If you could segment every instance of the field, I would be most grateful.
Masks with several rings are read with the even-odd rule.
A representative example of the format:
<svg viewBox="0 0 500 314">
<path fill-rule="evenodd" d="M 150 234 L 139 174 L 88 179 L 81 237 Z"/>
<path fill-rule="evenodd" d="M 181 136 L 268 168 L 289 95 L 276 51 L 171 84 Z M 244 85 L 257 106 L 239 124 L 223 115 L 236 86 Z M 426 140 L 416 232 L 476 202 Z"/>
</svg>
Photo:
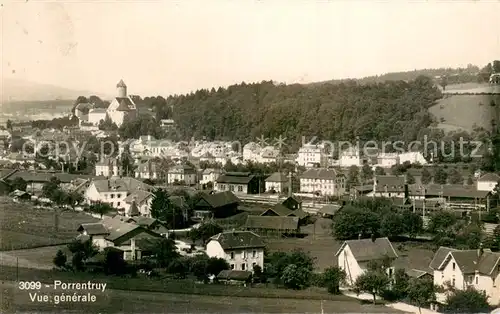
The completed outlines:
<svg viewBox="0 0 500 314">
<path fill-rule="evenodd" d="M 445 129 L 447 131 L 452 131 L 462 129 L 468 131 L 472 131 L 474 126 L 483 127 L 487 129 L 491 129 L 491 121 L 493 117 L 494 107 L 490 106 L 492 95 L 445 95 L 444 98 L 440 99 L 437 104 L 429 109 L 430 113 L 434 115 L 439 123 L 438 127 Z"/>
<path fill-rule="evenodd" d="M 266 242 L 269 252 L 277 252 L 275 251 L 289 252 L 295 249 L 300 249 L 304 251 L 309 252 L 312 257 L 315 258 L 316 270 L 321 271 L 329 267 L 337 265 L 337 260 L 335 254 L 343 243 L 334 239 L 331 235 L 331 220 L 321 218 L 316 221 L 314 225 L 309 225 L 302 228 L 302 231 L 309 233 L 307 237 L 301 239 L 291 238 L 268 238 Z M 427 269 L 434 254 L 432 250 L 428 249 L 417 243 L 402 243 L 392 242 L 393 245 L 400 257 L 396 263 L 396 267 L 410 269 L 416 268 L 424 270 Z"/>
<path fill-rule="evenodd" d="M 9 250 L 32 248 L 37 247 L 67 243 L 76 236 L 76 230 L 81 223 L 93 222 L 98 220 L 86 214 L 72 211 L 66 211 L 61 213 L 56 220 L 55 210 L 41 209 L 37 209 L 30 204 L 16 203 L 6 197 L 0 197 L 0 250 L 4 251 Z M 58 231 L 55 227 L 58 219 Z"/>
<path fill-rule="evenodd" d="M 211 312 L 222 313 L 294 313 L 321 312 L 321 305 L 326 313 L 403 313 L 384 306 L 375 306 L 354 301 L 330 301 L 285 299 L 247 298 L 228 296 L 221 296 L 187 295 L 151 292 L 112 290 L 108 290 L 103 293 L 96 293 L 96 303 L 64 303 L 57 305 L 49 303 L 37 303 L 31 302 L 28 292 L 19 290 L 14 284 L 1 283 L 1 292 L 2 296 L 0 308 L 3 313 L 35 312 L 59 312 L 63 310 L 67 313 L 125 313 L 207 313 Z"/>
</svg>

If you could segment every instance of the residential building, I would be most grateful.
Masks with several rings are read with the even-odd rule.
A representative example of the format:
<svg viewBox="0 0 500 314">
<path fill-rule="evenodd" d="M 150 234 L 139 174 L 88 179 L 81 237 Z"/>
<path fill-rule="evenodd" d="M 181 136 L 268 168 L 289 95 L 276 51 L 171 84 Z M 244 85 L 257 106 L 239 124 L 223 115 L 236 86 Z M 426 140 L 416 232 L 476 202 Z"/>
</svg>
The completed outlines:
<svg viewBox="0 0 500 314">
<path fill-rule="evenodd" d="M 300 189 L 301 193 L 318 193 L 322 195 L 331 196 L 342 196 L 345 192 L 345 175 L 338 173 L 333 169 L 319 168 L 315 168 L 306 170 L 300 177 Z"/>
<path fill-rule="evenodd" d="M 96 163 L 95 168 L 95 175 L 98 176 L 110 177 L 115 176 L 119 176 L 122 174 L 118 159 L 116 158 L 108 157 Z"/>
<path fill-rule="evenodd" d="M 488 302 L 492 305 L 498 305 L 500 301 L 500 253 L 495 253 L 490 250 L 481 248 L 477 250 L 459 250 L 440 246 L 429 266 L 433 271 L 434 284 L 446 288 L 449 286 L 455 289 L 464 290 L 469 287 L 473 287 L 477 290 L 485 292 L 488 297 Z M 437 294 L 438 301 L 445 302 L 446 292 L 442 294 Z"/>
<path fill-rule="evenodd" d="M 338 267 L 342 269 L 346 274 L 346 280 L 349 285 L 353 285 L 359 277 L 362 274 L 367 271 L 369 262 L 374 261 L 388 259 L 392 262 L 398 258 L 398 254 L 387 237 L 381 238 L 376 238 L 372 237 L 372 239 L 364 239 L 344 241 L 340 248 L 335 255 L 338 261 Z M 390 266 L 387 270 L 388 275 L 391 276 L 394 274 L 394 267 Z"/>
<path fill-rule="evenodd" d="M 273 191 L 277 193 L 288 193 L 289 185 L 289 178 L 282 172 L 275 172 L 265 180 L 265 187 L 266 191 Z"/>
<path fill-rule="evenodd" d="M 125 199 L 131 194 L 140 190 L 149 192 L 153 192 L 153 187 L 142 182 L 134 178 L 126 177 L 122 178 L 113 178 L 101 180 L 93 180 L 90 184 L 85 193 L 86 202 L 89 204 L 100 202 L 107 203 L 116 208 L 123 211 L 131 205 L 126 205 Z"/>
<path fill-rule="evenodd" d="M 210 257 L 214 257 L 221 258 L 227 261 L 231 270 L 254 271 L 255 266 L 259 266 L 262 270 L 264 266 L 264 251 L 265 245 L 261 237 L 253 232 L 247 231 L 235 231 L 231 232 L 223 232 L 211 237 L 206 247 L 207 255 Z"/>
<path fill-rule="evenodd" d="M 233 193 L 229 191 L 215 193 L 207 194 L 205 193 L 201 194 L 199 201 L 195 204 L 194 213 L 194 217 L 191 217 L 195 220 L 203 220 L 207 218 L 221 218 L 229 216 L 237 212 L 238 206 L 241 200 L 233 194 Z"/>
<path fill-rule="evenodd" d="M 400 153 L 399 156 L 399 163 L 402 164 L 406 162 L 413 164 L 427 165 L 427 161 L 421 152 L 406 152 L 404 153 Z"/>
<path fill-rule="evenodd" d="M 306 144 L 299 148 L 297 155 L 296 163 L 301 166 L 308 167 L 322 166 L 326 156 L 324 147 L 321 145 Z"/>
<path fill-rule="evenodd" d="M 220 175 L 222 174 L 222 170 L 218 169 L 210 168 L 208 168 L 202 171 L 202 177 L 200 181 L 200 184 L 206 184 L 210 182 L 215 183 L 215 182 Z"/>
<path fill-rule="evenodd" d="M 344 168 L 348 168 L 352 166 L 358 166 L 358 167 L 362 165 L 362 158 L 359 149 L 352 147 L 349 148 L 341 152 L 339 156 L 339 166 Z"/>
<path fill-rule="evenodd" d="M 153 199 L 153 193 L 143 190 L 135 190 L 128 195 L 124 200 L 123 209 L 123 214 L 128 217 L 137 216 L 151 217 L 151 203 Z"/>
<path fill-rule="evenodd" d="M 373 187 L 372 192 L 368 193 L 367 196 L 377 197 L 396 198 L 405 198 L 405 189 L 408 187 L 404 176 L 396 176 L 386 175 L 384 176 L 375 176 L 373 182 Z"/>
<path fill-rule="evenodd" d="M 261 150 L 262 150 L 262 147 L 258 144 L 254 142 L 251 142 L 244 145 L 243 150 L 242 156 L 243 162 L 251 161 L 254 162 L 259 162 Z"/>
<path fill-rule="evenodd" d="M 483 175 L 477 180 L 477 190 L 480 191 L 487 191 L 492 192 L 500 181 L 500 176 L 495 173 L 487 173 Z"/>
<path fill-rule="evenodd" d="M 276 148 L 273 146 L 265 146 L 260 152 L 260 156 L 259 154 L 258 162 L 263 163 L 276 163 L 278 158 L 280 154 L 280 150 Z"/>
<path fill-rule="evenodd" d="M 127 94 L 127 85 L 121 80 L 116 86 L 117 90 L 117 94 L 108 107 L 106 111 L 107 115 L 113 123 L 120 127 L 126 119 L 135 119 L 137 115 L 137 110 L 136 106 L 134 102 Z"/>
<path fill-rule="evenodd" d="M 135 176 L 136 178 L 145 179 L 155 180 L 159 178 L 159 165 L 154 161 L 150 159 L 144 161 L 140 161 L 135 171 Z"/>
<path fill-rule="evenodd" d="M 257 194 L 265 188 L 265 185 L 260 183 L 260 178 L 248 172 L 228 172 L 218 177 L 215 183 L 214 190 L 217 191 L 230 191 L 236 194 Z"/>
<path fill-rule="evenodd" d="M 123 252 L 123 256 L 124 260 L 137 260 L 142 258 L 142 248 L 136 243 L 140 240 L 149 239 L 156 239 L 160 238 L 160 235 L 154 232 L 144 228 L 139 225 L 130 223 L 123 222 L 120 218 L 105 217 L 100 223 L 89 223 L 81 224 L 77 230 L 81 234 L 76 238 L 82 241 L 90 241 L 101 251 L 106 248 L 111 247 Z"/>
<path fill-rule="evenodd" d="M 177 165 L 168 170 L 167 177 L 167 183 L 172 184 L 177 183 L 187 185 L 193 185 L 197 184 L 197 173 L 195 169 L 191 166 L 186 164 L 180 164 L 182 165 Z"/>
</svg>

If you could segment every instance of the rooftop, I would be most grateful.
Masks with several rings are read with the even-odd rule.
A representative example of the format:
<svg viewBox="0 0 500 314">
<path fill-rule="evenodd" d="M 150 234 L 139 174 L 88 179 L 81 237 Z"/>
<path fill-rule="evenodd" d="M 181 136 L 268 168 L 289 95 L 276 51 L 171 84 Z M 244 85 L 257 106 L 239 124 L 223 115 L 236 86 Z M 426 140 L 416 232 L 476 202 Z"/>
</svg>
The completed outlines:
<svg viewBox="0 0 500 314">
<path fill-rule="evenodd" d="M 221 246 L 224 250 L 228 250 L 246 248 L 261 248 L 265 247 L 264 243 L 260 236 L 250 231 L 233 231 L 231 232 L 226 232 L 220 233 L 212 237 L 211 236 L 211 240 L 217 241 Z"/>
</svg>

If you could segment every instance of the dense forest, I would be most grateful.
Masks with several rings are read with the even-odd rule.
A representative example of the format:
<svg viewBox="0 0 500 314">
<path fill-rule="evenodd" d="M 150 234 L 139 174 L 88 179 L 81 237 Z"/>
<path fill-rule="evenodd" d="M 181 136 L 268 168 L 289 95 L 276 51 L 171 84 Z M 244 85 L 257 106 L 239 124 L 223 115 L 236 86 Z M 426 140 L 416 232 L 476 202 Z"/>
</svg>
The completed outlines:
<svg viewBox="0 0 500 314">
<path fill-rule="evenodd" d="M 395 81 L 362 85 L 355 82 L 315 85 L 276 85 L 270 81 L 264 81 L 260 83 L 248 84 L 243 83 L 216 90 L 199 90 L 188 95 L 170 97 L 165 101 L 175 108 L 173 115 L 182 136 L 188 138 L 192 137 L 199 138 L 250 141 L 261 135 L 270 138 L 281 135 L 292 141 L 298 141 L 303 136 L 315 136 L 323 140 L 384 140 L 399 139 L 412 140 L 416 139 L 419 131 L 429 126 L 433 121 L 426 109 L 442 96 L 431 79 L 422 76 L 410 82 Z"/>
</svg>

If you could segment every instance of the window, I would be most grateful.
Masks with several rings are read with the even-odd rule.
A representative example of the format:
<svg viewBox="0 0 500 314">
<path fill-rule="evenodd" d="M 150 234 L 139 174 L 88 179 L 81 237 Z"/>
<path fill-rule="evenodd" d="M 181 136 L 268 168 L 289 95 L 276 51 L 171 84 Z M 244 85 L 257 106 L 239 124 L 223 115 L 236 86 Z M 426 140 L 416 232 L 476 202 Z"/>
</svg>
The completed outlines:
<svg viewBox="0 0 500 314">
<path fill-rule="evenodd" d="M 455 278 L 453 278 L 452 281 L 452 286 L 455 286 L 456 280 L 455 282 Z"/>
<path fill-rule="evenodd" d="M 120 198 L 121 196 L 121 194 L 117 194 L 117 196 L 115 197 Z"/>
<path fill-rule="evenodd" d="M 475 282 L 476 286 L 478 283 L 478 278 L 476 275 Z"/>
<path fill-rule="evenodd" d="M 255 269 L 256 264 L 254 261 L 252 264 L 252 269 Z"/>
<path fill-rule="evenodd" d="M 234 192 L 234 185 L 230 185 L 230 191 Z"/>
<path fill-rule="evenodd" d="M 234 259 L 234 252 L 232 252 L 230 253 L 231 259 Z"/>
<path fill-rule="evenodd" d="M 236 265 L 232 264 L 230 266 L 231 270 L 234 270 L 235 266 Z"/>
<path fill-rule="evenodd" d="M 238 192 L 243 192 L 243 187 L 242 186 L 238 186 Z"/>
<path fill-rule="evenodd" d="M 241 255 L 242 253 L 242 258 L 246 258 L 246 251 L 242 251 L 242 252 Z"/>
<path fill-rule="evenodd" d="M 245 270 L 246 264 L 241 264 L 241 270 Z"/>
<path fill-rule="evenodd" d="M 121 206 L 120 205 L 120 202 L 117 202 L 117 207 Z"/>
<path fill-rule="evenodd" d="M 257 251 L 253 250 L 252 255 L 253 258 L 257 257 L 256 256 L 256 252 Z"/>
<path fill-rule="evenodd" d="M 111 194 L 110 197 L 113 198 L 114 198 L 114 194 Z"/>
<path fill-rule="evenodd" d="M 452 269 L 455 270 L 456 266 L 454 262 L 452 265 Z"/>
</svg>

